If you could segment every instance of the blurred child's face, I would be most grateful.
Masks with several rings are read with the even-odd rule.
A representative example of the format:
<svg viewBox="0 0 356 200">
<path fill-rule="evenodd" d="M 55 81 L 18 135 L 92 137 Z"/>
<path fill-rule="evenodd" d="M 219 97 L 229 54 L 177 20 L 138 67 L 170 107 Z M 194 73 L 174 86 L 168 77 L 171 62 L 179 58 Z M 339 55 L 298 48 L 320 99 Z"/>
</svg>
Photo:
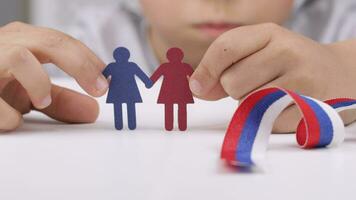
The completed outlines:
<svg viewBox="0 0 356 200">
<path fill-rule="evenodd" d="M 235 27 L 266 22 L 272 22 L 280 24 L 286 21 L 293 7 L 293 0 L 140 0 L 142 9 L 146 18 L 150 23 L 152 32 L 166 44 L 172 46 L 177 46 L 184 49 L 205 48 L 222 33 Z"/>
</svg>

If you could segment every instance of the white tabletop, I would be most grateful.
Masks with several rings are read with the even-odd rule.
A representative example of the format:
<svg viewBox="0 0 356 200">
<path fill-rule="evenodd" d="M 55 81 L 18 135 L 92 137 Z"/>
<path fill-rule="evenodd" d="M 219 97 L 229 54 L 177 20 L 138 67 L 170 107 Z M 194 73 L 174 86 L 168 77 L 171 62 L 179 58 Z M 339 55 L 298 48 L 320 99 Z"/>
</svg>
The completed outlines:
<svg viewBox="0 0 356 200">
<path fill-rule="evenodd" d="M 26 117 L 25 123 L 18 131 L 0 136 L 0 200 L 115 200 L 143 199 L 147 200 L 218 199 L 336 199 L 356 199 L 356 125 L 349 127 L 345 143 L 337 149 L 302 150 L 297 146 L 294 135 L 275 135 L 271 137 L 265 165 L 251 171 L 241 171 L 228 167 L 219 158 L 222 143 L 227 125 L 237 105 L 235 101 L 228 99 L 216 102 L 205 102 L 196 100 L 196 104 L 188 106 L 188 131 L 183 133 L 178 131 L 170 132 L 164 131 L 163 106 L 155 104 L 159 87 L 155 86 L 152 90 L 140 89 L 145 103 L 137 106 L 138 129 L 134 131 L 114 131 L 112 104 L 105 104 L 105 98 L 100 98 L 101 113 L 97 123 L 85 125 L 68 125 L 53 121 L 37 113 L 32 113 Z M 61 84 L 74 86 L 72 82 L 58 80 Z"/>
</svg>

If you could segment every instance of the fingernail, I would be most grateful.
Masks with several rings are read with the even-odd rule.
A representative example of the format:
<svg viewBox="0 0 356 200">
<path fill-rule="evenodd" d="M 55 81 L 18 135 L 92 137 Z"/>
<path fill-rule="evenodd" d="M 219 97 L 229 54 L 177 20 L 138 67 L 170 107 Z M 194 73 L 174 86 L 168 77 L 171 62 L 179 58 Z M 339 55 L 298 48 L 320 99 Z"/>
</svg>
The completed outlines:
<svg viewBox="0 0 356 200">
<path fill-rule="evenodd" d="M 101 76 L 99 76 L 96 81 L 96 85 L 95 86 L 98 91 L 103 91 L 107 89 L 108 87 L 108 83 L 106 79 Z"/>
<path fill-rule="evenodd" d="M 193 78 L 190 82 L 190 88 L 193 93 L 197 95 L 200 95 L 202 92 L 202 87 L 200 83 L 198 83 L 200 82 L 194 79 Z"/>
<path fill-rule="evenodd" d="M 42 109 L 47 107 L 51 104 L 52 100 L 50 95 L 49 95 L 43 99 L 39 104 L 38 106 L 37 104 L 37 108 Z"/>
</svg>

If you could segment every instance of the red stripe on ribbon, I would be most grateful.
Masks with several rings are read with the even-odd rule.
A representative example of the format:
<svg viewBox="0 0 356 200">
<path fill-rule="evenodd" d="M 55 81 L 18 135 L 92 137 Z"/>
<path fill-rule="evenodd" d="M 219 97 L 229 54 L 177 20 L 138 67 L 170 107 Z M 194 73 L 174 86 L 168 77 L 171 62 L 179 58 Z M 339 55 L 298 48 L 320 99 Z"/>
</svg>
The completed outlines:
<svg viewBox="0 0 356 200">
<path fill-rule="evenodd" d="M 244 100 L 240 106 L 240 107 L 245 109 L 238 109 L 236 113 L 234 115 L 227 131 L 227 133 L 231 133 L 230 134 L 226 134 L 225 137 L 221 154 L 221 158 L 232 161 L 235 160 L 235 154 L 242 131 L 250 112 L 254 107 L 261 99 L 267 95 L 277 91 L 280 89 L 274 88 L 269 88 L 269 89 L 258 91 L 254 93 L 247 97 L 245 101 Z"/>
<path fill-rule="evenodd" d="M 295 101 L 296 104 L 298 104 L 304 117 L 304 127 L 300 127 L 299 130 L 300 132 L 297 131 L 296 137 L 299 144 L 305 148 L 312 148 L 318 145 L 319 144 L 320 136 L 320 125 L 318 120 L 314 112 L 310 106 L 305 102 L 305 100 L 295 93 L 287 90 L 288 94 L 290 94 Z"/>
</svg>

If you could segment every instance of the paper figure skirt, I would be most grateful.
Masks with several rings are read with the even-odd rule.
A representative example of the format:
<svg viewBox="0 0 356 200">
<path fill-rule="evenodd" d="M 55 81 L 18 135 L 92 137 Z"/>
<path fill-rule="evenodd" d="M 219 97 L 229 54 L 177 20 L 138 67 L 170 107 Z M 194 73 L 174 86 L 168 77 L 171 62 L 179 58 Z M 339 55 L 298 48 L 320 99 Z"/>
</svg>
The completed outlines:
<svg viewBox="0 0 356 200">
<path fill-rule="evenodd" d="M 122 90 L 120 89 L 124 87 L 113 87 L 113 88 L 109 90 L 107 97 L 107 103 L 141 103 L 143 102 L 140 94 L 138 88 L 137 89 L 136 83 L 134 88 L 133 86 L 134 90 L 133 88 L 131 91 Z M 116 91 L 113 90 L 117 89 L 116 90 Z"/>
<path fill-rule="evenodd" d="M 192 95 L 190 91 L 188 86 L 186 88 L 188 89 L 184 90 L 178 90 L 171 89 L 173 90 L 168 90 L 167 87 L 162 87 L 162 89 L 161 89 L 157 103 L 160 104 L 193 104 L 194 102 L 193 96 Z M 176 92 L 176 91 L 180 91 L 181 92 Z"/>
</svg>

